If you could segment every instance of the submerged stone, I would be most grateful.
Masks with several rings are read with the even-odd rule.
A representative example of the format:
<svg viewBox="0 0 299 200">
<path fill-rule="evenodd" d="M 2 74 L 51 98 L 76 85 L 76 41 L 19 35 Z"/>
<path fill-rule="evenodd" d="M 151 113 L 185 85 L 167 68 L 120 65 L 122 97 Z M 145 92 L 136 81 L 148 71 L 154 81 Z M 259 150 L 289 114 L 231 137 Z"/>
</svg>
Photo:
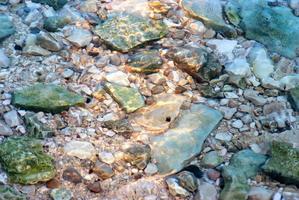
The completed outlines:
<svg viewBox="0 0 299 200">
<path fill-rule="evenodd" d="M 146 42 L 159 39 L 163 37 L 167 34 L 167 27 L 164 23 L 160 21 L 152 20 L 143 17 L 130 14 L 124 15 L 117 15 L 107 20 L 102 24 L 96 27 L 95 32 L 103 40 L 110 46 L 120 51 L 124 52 L 128 52 L 133 48 Z"/>
<path fill-rule="evenodd" d="M 294 148 L 290 145 L 286 143 L 283 142 L 273 141 L 271 147 L 271 153 L 270 158 L 265 164 L 262 169 L 273 178 L 281 182 L 288 184 L 293 184 L 299 187 L 299 150 L 298 148 Z"/>
<path fill-rule="evenodd" d="M 183 0 L 181 4 L 183 8 L 186 12 L 188 14 L 192 17 L 201 21 L 207 26 L 216 30 L 217 31 L 222 33 L 229 37 L 236 37 L 237 33 L 234 29 L 234 28 L 227 24 L 226 23 L 223 18 L 222 13 L 222 8 L 220 0 L 212 0 L 214 1 L 208 0 Z"/>
<path fill-rule="evenodd" d="M 181 116 L 177 121 L 173 128 L 169 130 L 162 135 L 153 137 L 151 144 L 152 153 L 152 157 L 157 163 L 158 168 L 160 173 L 165 174 L 165 173 L 176 172 L 180 170 L 185 167 L 192 158 L 197 155 L 201 152 L 202 146 L 205 140 L 210 133 L 218 124 L 222 118 L 222 114 L 220 112 L 201 104 L 196 105 L 192 105 L 190 109 L 183 112 Z"/>
<path fill-rule="evenodd" d="M 46 18 L 44 21 L 44 23 L 43 28 L 50 32 L 54 32 L 58 31 L 59 28 L 63 28 L 63 27 L 71 22 L 70 18 L 58 16 L 53 16 Z"/>
<path fill-rule="evenodd" d="M 70 190 L 62 188 L 56 188 L 58 189 L 53 189 L 50 194 L 50 196 L 51 196 L 53 200 L 71 200 L 73 196 L 72 192 Z"/>
<path fill-rule="evenodd" d="M 154 50 L 149 50 L 151 51 L 145 51 L 137 53 L 131 56 L 130 56 L 128 64 L 128 70 L 131 72 L 139 73 L 143 73 L 148 74 L 158 72 L 161 67 L 163 63 L 162 59 L 160 56 L 159 52 Z"/>
<path fill-rule="evenodd" d="M 7 15 L 4 14 L 0 14 L 0 41 L 7 37 L 11 35 L 15 32 L 15 29 L 12 22 Z"/>
<path fill-rule="evenodd" d="M 106 83 L 105 85 L 105 89 L 119 105 L 123 108 L 124 108 L 127 113 L 131 113 L 144 106 L 145 105 L 144 100 L 142 96 L 137 89 L 128 87 L 122 86 L 116 84 Z"/>
<path fill-rule="evenodd" d="M 299 110 L 299 85 L 298 87 L 291 89 L 288 94 L 288 99 L 292 106 L 294 110 L 298 112 Z"/>
<path fill-rule="evenodd" d="M 134 166 L 135 166 L 139 169 L 143 169 L 146 167 L 150 160 L 150 154 L 151 150 L 149 146 L 147 145 L 135 144 L 126 149 L 124 155 L 124 160 L 129 162 Z"/>
<path fill-rule="evenodd" d="M 56 172 L 55 167 L 53 164 L 53 159 L 49 156 L 43 152 L 43 148 L 41 143 L 37 140 L 32 138 L 26 137 L 10 137 L 0 144 L 0 162 L 2 167 L 7 173 L 11 181 L 15 183 L 28 184 L 34 184 L 38 182 L 43 182 L 47 181 L 51 179 L 55 176 Z"/>
<path fill-rule="evenodd" d="M 65 0 L 32 0 L 32 2 L 44 4 L 46 4 L 52 7 L 56 10 L 60 9 L 69 1 Z"/>
<path fill-rule="evenodd" d="M 255 40 L 267 46 L 267 48 L 282 55 L 290 58 L 294 58 L 298 55 L 299 43 L 299 18 L 293 15 L 292 11 L 290 8 L 282 6 L 269 6 L 268 1 L 264 0 L 254 0 L 250 1 L 244 0 L 230 0 L 225 10 L 229 20 L 235 25 L 243 29 L 247 38 Z"/>
<path fill-rule="evenodd" d="M 31 86 L 26 87 L 20 90 L 18 90 L 13 93 L 12 104 L 23 109 L 25 109 L 39 112 L 39 111 L 55 113 L 58 113 L 68 109 L 69 107 L 77 105 L 81 105 L 85 102 L 83 97 L 73 92 L 71 92 L 60 86 L 52 84 L 39 83 Z"/>
<path fill-rule="evenodd" d="M 28 136 L 31 137 L 38 139 L 42 139 L 54 136 L 54 131 L 46 125 L 40 122 L 37 117 L 34 113 L 26 113 L 25 118 L 25 122 Z"/>
<path fill-rule="evenodd" d="M 8 186 L 9 185 L 4 185 L 0 184 L 0 200 L 26 200 L 26 196 L 22 194 L 18 191 L 12 187 Z"/>
<path fill-rule="evenodd" d="M 235 154 L 234 154 L 230 161 L 230 164 L 223 169 L 222 175 L 224 179 L 225 183 L 224 189 L 222 191 L 220 197 L 221 200 L 247 200 L 247 194 L 250 188 L 247 182 L 247 179 L 255 176 L 260 169 L 260 168 L 265 162 L 267 158 L 265 155 L 255 153 L 250 150 L 243 150 Z"/>
</svg>

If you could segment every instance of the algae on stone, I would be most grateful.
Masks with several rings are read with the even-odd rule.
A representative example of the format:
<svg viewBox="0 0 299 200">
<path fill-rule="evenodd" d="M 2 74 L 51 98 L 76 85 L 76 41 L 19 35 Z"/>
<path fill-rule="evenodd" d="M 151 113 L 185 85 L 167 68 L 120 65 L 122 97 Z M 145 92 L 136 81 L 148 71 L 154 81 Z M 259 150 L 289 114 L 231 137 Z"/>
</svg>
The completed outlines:
<svg viewBox="0 0 299 200">
<path fill-rule="evenodd" d="M 144 106 L 145 105 L 144 100 L 142 96 L 137 89 L 128 87 L 122 86 L 116 84 L 106 83 L 105 85 L 105 89 L 119 105 L 123 108 L 124 108 L 127 113 L 131 113 Z"/>
<path fill-rule="evenodd" d="M 31 86 L 26 87 L 20 90 L 14 91 L 12 99 L 12 104 L 23 109 L 25 109 L 39 112 L 39 111 L 55 113 L 58 113 L 68 109 L 69 107 L 77 105 L 81 105 L 85 102 L 83 97 L 73 92 L 71 92 L 60 86 L 52 84 L 43 84 L 39 83 Z"/>
<path fill-rule="evenodd" d="M 28 136 L 31 137 L 38 139 L 43 139 L 48 137 L 52 137 L 54 135 L 54 131 L 50 128 L 44 124 L 43 124 L 40 122 L 35 114 L 30 112 L 25 114 L 25 122 Z"/>
<path fill-rule="evenodd" d="M 52 7 L 56 10 L 57 10 L 63 7 L 67 2 L 67 0 L 32 0 L 32 2 L 44 4 L 46 4 Z"/>
<path fill-rule="evenodd" d="M 299 110 L 299 85 L 298 87 L 291 89 L 288 94 L 288 99 L 292 106 L 294 110 L 298 112 Z"/>
<path fill-rule="evenodd" d="M 49 156 L 43 152 L 43 147 L 39 140 L 27 137 L 10 137 L 0 144 L 0 162 L 2 167 L 7 173 L 11 182 L 25 184 L 34 184 L 38 182 L 43 182 L 47 181 L 51 179 L 55 176 L 56 172 L 55 168 L 53 164 L 53 159 Z"/>
<path fill-rule="evenodd" d="M 18 191 L 12 187 L 7 185 L 4 185 L 0 184 L 0 200 L 26 200 L 26 196 L 22 194 Z"/>
<path fill-rule="evenodd" d="M 146 42 L 159 39 L 165 36 L 168 32 L 167 27 L 162 21 L 154 20 L 131 14 L 125 14 L 121 15 L 117 15 L 112 17 L 107 20 L 102 24 L 97 26 L 94 31 L 103 40 L 110 46 L 111 46 L 117 50 L 124 52 L 128 52 L 133 48 Z"/>
<path fill-rule="evenodd" d="M 255 153 L 250 150 L 243 150 L 233 155 L 230 161 L 229 165 L 224 167 L 222 174 L 225 182 L 225 185 L 220 195 L 220 200 L 247 200 L 247 194 L 250 188 L 247 182 L 247 179 L 255 176 L 265 162 L 267 158 L 265 155 Z"/>
<path fill-rule="evenodd" d="M 11 35 L 15 32 L 15 30 L 14 26 L 12 22 L 7 15 L 3 14 L 0 14 L 0 41 L 7 37 Z"/>
<path fill-rule="evenodd" d="M 271 153 L 270 158 L 265 164 L 263 167 L 263 171 L 268 174 L 273 178 L 276 179 L 281 182 L 288 184 L 294 184 L 298 186 L 299 186 L 299 150 L 298 148 L 294 148 L 290 145 L 286 143 L 277 141 L 273 141 L 271 147 Z"/>
</svg>

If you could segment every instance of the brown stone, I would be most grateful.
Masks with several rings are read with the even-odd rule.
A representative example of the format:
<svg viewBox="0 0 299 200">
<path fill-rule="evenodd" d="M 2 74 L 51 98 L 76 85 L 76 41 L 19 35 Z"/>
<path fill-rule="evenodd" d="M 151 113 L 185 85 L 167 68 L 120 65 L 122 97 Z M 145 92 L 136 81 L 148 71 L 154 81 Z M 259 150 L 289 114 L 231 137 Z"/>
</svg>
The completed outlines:
<svg viewBox="0 0 299 200">
<path fill-rule="evenodd" d="M 78 171 L 74 168 L 72 167 L 68 167 L 67 169 L 63 171 L 63 176 L 62 174 L 63 179 L 71 182 L 75 184 L 81 183 L 82 181 L 82 177 Z"/>
<path fill-rule="evenodd" d="M 112 168 L 112 166 L 111 168 L 108 164 L 98 161 L 94 164 L 96 165 L 92 168 L 92 172 L 96 174 L 103 180 L 110 178 L 113 176 L 114 176 L 114 172 Z"/>
<path fill-rule="evenodd" d="M 56 178 L 54 178 L 52 179 L 46 183 L 47 188 L 54 189 L 55 188 L 59 188 L 61 184 L 59 180 Z"/>
<path fill-rule="evenodd" d="M 96 193 L 100 193 L 102 190 L 101 185 L 99 181 L 93 183 L 91 183 L 87 185 L 87 188 L 92 192 Z"/>
</svg>

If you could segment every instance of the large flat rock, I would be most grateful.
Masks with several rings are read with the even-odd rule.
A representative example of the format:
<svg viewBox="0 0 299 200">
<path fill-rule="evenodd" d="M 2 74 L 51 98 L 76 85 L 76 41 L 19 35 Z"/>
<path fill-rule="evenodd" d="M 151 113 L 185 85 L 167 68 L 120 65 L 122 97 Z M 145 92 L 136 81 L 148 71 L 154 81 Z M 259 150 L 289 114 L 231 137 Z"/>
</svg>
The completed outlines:
<svg viewBox="0 0 299 200">
<path fill-rule="evenodd" d="M 220 112 L 201 104 L 196 105 L 192 105 L 190 109 L 183 112 L 181 118 L 177 122 L 174 128 L 169 130 L 162 135 L 153 137 L 151 144 L 152 153 L 152 157 L 157 163 L 158 168 L 160 173 L 164 174 L 178 171 L 182 169 L 193 157 L 197 155 L 201 152 L 204 141 L 214 128 L 216 128 L 223 116 Z"/>
</svg>

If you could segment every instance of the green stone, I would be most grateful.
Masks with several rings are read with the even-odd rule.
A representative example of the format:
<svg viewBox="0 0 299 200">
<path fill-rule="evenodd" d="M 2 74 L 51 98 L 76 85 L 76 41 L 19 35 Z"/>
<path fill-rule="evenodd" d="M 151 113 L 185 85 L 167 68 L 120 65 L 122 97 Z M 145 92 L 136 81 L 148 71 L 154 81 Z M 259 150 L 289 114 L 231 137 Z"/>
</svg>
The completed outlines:
<svg viewBox="0 0 299 200">
<path fill-rule="evenodd" d="M 4 185 L 0 184 L 0 200 L 26 200 L 26 196 L 22 194 L 18 191 L 12 187 L 8 186 L 9 185 Z"/>
<path fill-rule="evenodd" d="M 283 6 L 277 6 L 271 7 L 266 0 L 230 0 L 225 9 L 227 15 L 232 24 L 238 26 L 243 29 L 247 38 L 255 40 L 263 44 L 271 51 L 277 52 L 283 56 L 291 58 L 295 58 L 298 54 L 299 48 L 299 39 L 298 35 L 299 31 L 299 18 L 295 16 L 290 8 Z"/>
<path fill-rule="evenodd" d="M 52 129 L 45 125 L 40 122 L 35 114 L 33 113 L 28 112 L 25 116 L 25 122 L 28 136 L 31 137 L 38 139 L 42 139 L 54 136 L 54 132 Z"/>
<path fill-rule="evenodd" d="M 288 94 L 288 99 L 292 106 L 295 111 L 299 112 L 299 87 L 298 87 L 291 89 Z"/>
<path fill-rule="evenodd" d="M 66 0 L 32 0 L 32 2 L 44 4 L 46 4 L 52 7 L 56 10 L 58 10 L 62 8 L 68 1 Z"/>
<path fill-rule="evenodd" d="M 137 89 L 128 87 L 122 86 L 116 84 L 106 83 L 105 85 L 105 89 L 112 97 L 127 113 L 131 113 L 144 106 L 145 105 L 144 100 L 142 96 Z"/>
<path fill-rule="evenodd" d="M 201 152 L 203 143 L 211 132 L 217 127 L 223 116 L 219 111 L 213 109 L 206 106 L 202 104 L 195 104 L 191 106 L 190 110 L 186 110 L 181 113 L 181 118 L 178 118 L 172 129 L 170 129 L 165 133 L 161 135 L 153 137 L 151 141 L 152 157 L 156 162 L 157 168 L 158 166 L 159 173 L 164 174 L 177 172 L 184 168 L 188 163 L 191 160 Z"/>
<path fill-rule="evenodd" d="M 3 14 L 0 14 L 0 41 L 7 37 L 11 35 L 15 32 L 15 30 L 14 26 L 12 22 L 7 15 Z"/>
<path fill-rule="evenodd" d="M 263 167 L 263 170 L 273 178 L 276 179 L 281 182 L 288 184 L 295 184 L 293 185 L 299 186 L 299 150 L 298 148 L 294 148 L 290 145 L 287 143 L 275 141 L 273 141 L 271 147 L 271 154 L 270 158 Z"/>
<path fill-rule="evenodd" d="M 186 13 L 195 19 L 197 19 L 201 21 L 207 26 L 214 29 L 218 32 L 222 33 L 229 37 L 236 37 L 237 33 L 234 28 L 227 24 L 226 23 L 223 18 L 222 13 L 222 8 L 220 0 L 183 0 L 181 4 L 182 4 L 182 7 Z"/>
<path fill-rule="evenodd" d="M 95 33 L 110 46 L 115 49 L 124 52 L 128 52 L 133 48 L 138 46 L 146 42 L 159 39 L 165 36 L 168 32 L 167 27 L 162 21 L 154 20 L 147 18 L 130 14 L 121 15 L 117 15 L 106 20 L 103 24 L 99 25 L 95 28 Z"/>
<path fill-rule="evenodd" d="M 233 155 L 230 161 L 229 165 L 224 167 L 222 173 L 225 182 L 225 186 L 220 195 L 220 200 L 247 200 L 247 194 L 250 188 L 246 180 L 253 177 L 257 174 L 261 167 L 265 162 L 267 158 L 265 155 L 255 153 L 250 150 L 243 150 Z"/>
<path fill-rule="evenodd" d="M 143 73 L 148 74 L 158 72 L 161 67 L 163 63 L 162 59 L 160 56 L 159 52 L 154 50 L 151 50 L 147 51 L 143 51 L 130 56 L 128 64 L 129 71 L 132 72 L 139 73 Z"/>
<path fill-rule="evenodd" d="M 73 195 L 71 191 L 67 189 L 61 188 L 55 188 L 57 189 L 53 189 L 50 194 L 50 196 L 51 196 L 53 200 L 71 200 Z"/>
<path fill-rule="evenodd" d="M 40 111 L 54 113 L 59 113 L 66 110 L 70 107 L 77 105 L 81 105 L 85 102 L 83 97 L 73 92 L 71 92 L 60 86 L 52 84 L 39 83 L 31 86 L 26 87 L 20 90 L 14 91 L 12 98 L 12 104 L 23 109 L 39 112 Z"/>
<path fill-rule="evenodd" d="M 59 28 L 63 28 L 65 25 L 69 24 L 71 20 L 70 19 L 66 17 L 56 16 L 52 16 L 47 18 L 44 20 L 44 26 L 43 24 L 44 29 L 45 29 L 50 32 L 57 32 Z"/>
<path fill-rule="evenodd" d="M 221 156 L 220 157 L 216 151 L 210 151 L 212 152 L 208 152 L 203 158 L 201 162 L 201 165 L 204 167 L 208 168 L 212 168 L 216 167 L 225 161 L 224 160 Z"/>
<path fill-rule="evenodd" d="M 27 137 L 10 137 L 0 144 L 0 162 L 2 167 L 8 175 L 10 180 L 15 183 L 26 184 L 34 184 L 39 182 L 43 182 L 47 181 L 51 179 L 55 176 L 56 172 L 55 168 L 53 164 L 53 159 L 49 156 L 43 152 L 43 147 L 39 140 Z"/>
</svg>

